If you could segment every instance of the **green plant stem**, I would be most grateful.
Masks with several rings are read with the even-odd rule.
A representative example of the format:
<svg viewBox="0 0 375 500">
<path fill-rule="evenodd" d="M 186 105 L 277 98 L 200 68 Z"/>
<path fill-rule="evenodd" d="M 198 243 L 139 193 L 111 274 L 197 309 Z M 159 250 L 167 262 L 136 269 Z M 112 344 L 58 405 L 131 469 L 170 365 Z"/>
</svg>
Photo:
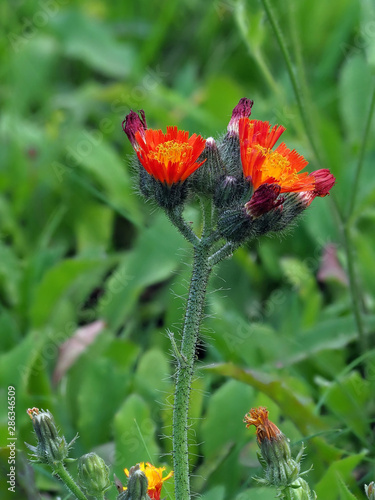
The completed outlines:
<svg viewBox="0 0 375 500">
<path fill-rule="evenodd" d="M 367 347 L 367 341 L 361 310 L 361 305 L 360 294 L 358 289 L 354 266 L 354 258 L 352 245 L 350 235 L 350 227 L 346 224 L 343 225 L 343 236 L 345 252 L 347 257 L 349 282 L 349 286 L 353 310 L 358 332 L 360 345 L 362 354 L 366 353 Z"/>
<path fill-rule="evenodd" d="M 228 257 L 232 255 L 234 251 L 238 248 L 239 245 L 232 242 L 227 242 L 225 244 L 209 257 L 208 262 L 211 267 L 212 267 L 221 261 Z"/>
<path fill-rule="evenodd" d="M 303 96 L 294 71 L 292 60 L 288 51 L 286 42 L 277 21 L 276 17 L 270 4 L 269 0 L 262 0 L 262 3 L 268 18 L 273 29 L 281 51 L 284 58 L 289 76 L 297 102 L 301 117 L 310 143 L 311 147 L 318 162 L 322 163 L 319 151 L 314 138 L 315 137 L 308 114 L 307 109 L 303 101 Z"/>
<path fill-rule="evenodd" d="M 346 221 L 348 222 L 354 210 L 356 198 L 357 197 L 358 185 L 362 168 L 367 145 L 373 114 L 375 110 L 375 85 L 374 85 L 371 98 L 368 115 L 367 115 L 363 137 L 360 150 L 354 179 L 353 184 L 351 191 L 351 196 L 349 202 L 349 208 L 348 213 L 346 217 Z"/>
<path fill-rule="evenodd" d="M 202 318 L 207 284 L 211 268 L 208 264 L 209 250 L 206 243 L 203 239 L 194 249 L 194 261 L 188 297 L 180 352 L 183 362 L 177 359 L 176 383 L 173 414 L 173 443 L 175 487 L 175 497 L 179 500 L 190 500 L 189 464 L 188 447 L 188 414 L 191 386 L 194 369 L 195 354 L 200 324 Z"/>
<path fill-rule="evenodd" d="M 200 240 L 196 235 L 192 229 L 183 217 L 181 206 L 174 209 L 166 212 L 168 217 L 172 223 L 188 241 L 194 245 L 198 243 Z"/>
<path fill-rule="evenodd" d="M 62 463 L 58 463 L 53 466 L 53 471 L 54 475 L 57 475 L 60 479 L 74 496 L 77 500 L 87 500 L 87 498 L 75 482 L 71 476 Z"/>
</svg>

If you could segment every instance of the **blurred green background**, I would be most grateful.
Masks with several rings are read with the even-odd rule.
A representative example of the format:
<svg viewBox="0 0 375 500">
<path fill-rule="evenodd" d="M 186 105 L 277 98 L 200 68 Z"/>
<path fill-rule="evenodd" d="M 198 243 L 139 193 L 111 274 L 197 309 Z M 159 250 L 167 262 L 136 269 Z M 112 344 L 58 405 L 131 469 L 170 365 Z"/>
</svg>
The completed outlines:
<svg viewBox="0 0 375 500">
<path fill-rule="evenodd" d="M 291 440 L 295 454 L 303 441 L 307 446 L 304 468 L 314 467 L 307 477 L 321 500 L 364 498 L 363 484 L 374 479 L 375 353 L 373 348 L 375 269 L 375 124 L 371 123 L 365 149 L 364 138 L 374 84 L 375 52 L 375 7 L 371 0 L 272 1 L 274 15 L 280 26 L 308 123 L 302 119 L 283 53 L 261 2 L 253 0 L 167 1 L 18 0 L 2 4 L 1 68 L 0 273 L 0 328 L 1 436 L 7 436 L 7 385 L 16 387 L 18 448 L 25 451 L 24 441 L 36 444 L 26 409 L 34 406 L 50 410 L 68 440 L 80 433 L 71 456 L 97 451 L 124 482 L 123 468 L 144 460 L 171 469 L 171 407 L 174 365 L 166 329 L 179 333 L 190 272 L 191 250 L 162 214 L 141 200 L 134 189 L 130 166 L 131 147 L 120 125 L 129 109 L 145 109 L 149 127 L 166 129 L 167 124 L 215 138 L 225 131 L 232 109 L 243 95 L 254 100 L 252 117 L 287 126 L 283 139 L 310 160 L 309 169 L 330 168 L 338 180 L 330 197 L 316 200 L 293 230 L 281 239 L 265 237 L 237 251 L 232 259 L 221 263 L 211 281 L 191 407 L 192 488 L 206 500 L 271 500 L 276 492 L 258 487 L 252 477 L 260 474 L 254 429 L 246 430 L 242 417 L 252 406 L 267 405 L 271 418 Z M 43 465 L 28 469 L 19 451 L 16 498 L 68 498 L 61 486 Z M 187 219 L 200 223 L 197 207 L 187 208 Z M 8 473 L 7 450 L 1 452 L 1 472 Z M 173 500 L 173 481 L 162 490 Z M 117 497 L 114 486 L 107 498 Z"/>
</svg>

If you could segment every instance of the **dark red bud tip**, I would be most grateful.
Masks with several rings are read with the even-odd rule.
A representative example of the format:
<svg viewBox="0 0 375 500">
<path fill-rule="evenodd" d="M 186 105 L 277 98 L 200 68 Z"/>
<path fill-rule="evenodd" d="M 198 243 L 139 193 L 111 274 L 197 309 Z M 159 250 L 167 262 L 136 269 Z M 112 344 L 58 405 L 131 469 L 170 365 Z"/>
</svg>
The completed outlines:
<svg viewBox="0 0 375 500">
<path fill-rule="evenodd" d="M 323 197 L 329 194 L 330 189 L 332 188 L 336 181 L 336 179 L 331 172 L 327 169 L 320 169 L 309 174 L 315 178 L 315 185 L 314 194 L 317 196 Z"/>
<path fill-rule="evenodd" d="M 134 135 L 138 132 L 143 133 L 147 128 L 146 120 L 144 110 L 139 110 L 140 116 L 135 112 L 132 109 L 128 115 L 127 115 L 122 123 L 122 127 L 132 145 L 136 150 L 137 146 L 137 142 Z"/>
<path fill-rule="evenodd" d="M 281 188 L 278 184 L 269 184 L 265 183 L 258 187 L 251 198 L 245 205 L 246 212 L 251 216 L 255 218 L 260 216 L 270 211 L 275 208 L 279 207 L 284 201 L 284 197 L 278 198 Z"/>
<path fill-rule="evenodd" d="M 227 129 L 229 133 L 233 133 L 238 134 L 238 126 L 240 118 L 248 118 L 251 114 L 251 109 L 253 105 L 254 101 L 244 97 L 245 98 L 241 98 L 239 102 L 233 110 L 231 119 L 228 125 Z"/>
</svg>

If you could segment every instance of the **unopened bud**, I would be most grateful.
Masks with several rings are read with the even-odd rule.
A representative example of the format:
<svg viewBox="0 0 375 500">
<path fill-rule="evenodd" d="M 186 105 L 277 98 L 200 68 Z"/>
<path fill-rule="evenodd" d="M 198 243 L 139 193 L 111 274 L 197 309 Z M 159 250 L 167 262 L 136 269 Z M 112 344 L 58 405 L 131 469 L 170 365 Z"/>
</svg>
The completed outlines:
<svg viewBox="0 0 375 500">
<path fill-rule="evenodd" d="M 241 205 L 244 199 L 250 195 L 251 191 L 251 185 L 243 179 L 243 176 L 237 177 L 231 175 L 227 175 L 221 178 L 217 184 L 214 197 L 214 202 L 217 207 L 221 209 L 230 208 Z"/>
<path fill-rule="evenodd" d="M 233 110 L 231 119 L 228 125 L 226 134 L 220 142 L 218 146 L 223 161 L 228 170 L 229 174 L 236 176 L 242 174 L 242 167 L 240 155 L 239 126 L 239 122 L 241 118 L 248 118 L 251 113 L 251 109 L 253 105 L 253 101 L 246 98 L 241 98 L 239 102 Z"/>
<path fill-rule="evenodd" d="M 314 500 L 318 497 L 315 492 L 311 490 L 307 482 L 303 478 L 299 477 L 296 481 L 292 483 L 288 489 L 289 500 Z"/>
<path fill-rule="evenodd" d="M 144 110 L 139 110 L 140 116 L 135 112 L 132 109 L 128 115 L 127 115 L 122 123 L 122 127 L 134 149 L 137 150 L 139 147 L 135 136 L 138 131 L 142 135 L 144 135 L 144 132 L 147 128 L 146 120 Z"/>
<path fill-rule="evenodd" d="M 373 482 L 372 481 L 369 485 L 365 485 L 365 491 L 366 495 L 369 500 L 375 500 L 375 483 Z"/>
<path fill-rule="evenodd" d="M 249 413 L 245 415 L 244 421 L 249 428 L 253 424 L 256 428 L 257 439 L 261 454 L 261 463 L 264 469 L 265 479 L 260 480 L 265 484 L 275 486 L 280 489 L 288 488 L 288 492 L 290 500 L 314 500 L 316 497 L 315 493 L 311 491 L 307 482 L 300 477 L 300 462 L 303 452 L 303 448 L 295 460 L 292 457 L 288 439 L 279 429 L 275 424 L 268 419 L 268 410 L 263 407 L 251 409 Z"/>
<path fill-rule="evenodd" d="M 232 116 L 227 128 L 228 134 L 238 137 L 239 133 L 239 120 L 242 118 L 248 118 L 251 114 L 251 109 L 254 103 L 254 101 L 244 97 L 240 99 L 239 103 L 236 105 L 232 112 Z"/>
<path fill-rule="evenodd" d="M 139 463 L 129 470 L 129 478 L 126 491 L 122 492 L 117 498 L 117 500 L 149 500 L 149 497 L 147 493 L 148 487 L 148 481 L 146 476 L 144 472 L 140 470 Z"/>
<path fill-rule="evenodd" d="M 78 479 L 83 488 L 85 488 L 88 494 L 95 497 L 101 495 L 104 491 L 110 487 L 109 470 L 103 459 L 93 452 L 80 457 L 78 464 Z"/>
<path fill-rule="evenodd" d="M 217 186 L 218 179 L 224 175 L 226 171 L 215 141 L 212 137 L 211 137 L 206 140 L 205 148 L 198 161 L 206 160 L 204 164 L 200 168 L 195 171 L 189 180 L 190 188 L 196 193 L 202 195 L 209 196 L 213 195 Z"/>
<path fill-rule="evenodd" d="M 63 462 L 68 456 L 69 449 L 74 440 L 68 445 L 63 435 L 62 437 L 58 431 L 52 415 L 49 411 L 40 410 L 37 408 L 33 408 L 26 411 L 32 420 L 33 427 L 37 437 L 38 443 L 36 447 L 30 445 L 26 443 L 29 449 L 33 452 L 33 456 L 37 462 L 46 463 L 51 465 L 59 462 Z"/>
<path fill-rule="evenodd" d="M 283 204 L 284 198 L 279 196 L 281 189 L 279 185 L 275 184 L 267 184 L 267 183 L 259 186 L 255 191 L 249 202 L 248 201 L 245 205 L 246 212 L 254 218 L 260 217 L 262 215 L 274 209 Z"/>
</svg>

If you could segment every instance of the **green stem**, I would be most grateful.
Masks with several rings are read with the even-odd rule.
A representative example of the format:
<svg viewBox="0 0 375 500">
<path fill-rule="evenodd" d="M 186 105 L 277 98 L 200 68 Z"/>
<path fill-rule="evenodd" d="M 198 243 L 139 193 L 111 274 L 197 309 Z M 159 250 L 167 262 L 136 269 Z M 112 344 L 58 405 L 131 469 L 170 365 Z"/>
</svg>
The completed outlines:
<svg viewBox="0 0 375 500">
<path fill-rule="evenodd" d="M 175 494 L 177 500 L 190 500 L 189 464 L 188 447 L 188 414 L 191 386 L 194 369 L 195 354 L 201 320 L 202 318 L 207 284 L 211 268 L 208 264 L 209 250 L 205 241 L 201 241 L 194 249 L 194 260 L 183 330 L 181 349 L 182 364 L 178 358 L 176 377 L 176 383 L 173 414 L 173 440 L 174 460 Z"/>
<path fill-rule="evenodd" d="M 194 245 L 198 243 L 200 240 L 196 235 L 190 226 L 183 218 L 181 206 L 174 209 L 166 212 L 167 215 L 173 225 L 175 225 L 180 232 L 188 241 Z"/>
<path fill-rule="evenodd" d="M 375 108 L 375 85 L 374 85 L 368 113 L 366 120 L 365 128 L 359 154 L 357 166 L 354 180 L 353 185 L 351 189 L 351 197 L 349 203 L 349 208 L 346 220 L 349 220 L 354 210 L 358 187 L 359 180 L 362 168 L 367 145 L 369 133 L 371 127 L 371 123 L 373 115 Z"/>
<path fill-rule="evenodd" d="M 284 58 L 289 76 L 294 92 L 299 110 L 310 144 L 315 156 L 319 163 L 322 163 L 319 151 L 316 145 L 312 128 L 306 107 L 303 101 L 303 96 L 294 71 L 292 61 L 283 35 L 271 6 L 269 0 L 262 0 L 265 11 L 273 29 L 281 51 Z"/>
<path fill-rule="evenodd" d="M 60 479 L 74 496 L 77 500 L 87 500 L 87 498 L 81 490 L 77 485 L 71 476 L 62 463 L 58 463 L 53 466 L 53 471 L 54 475 L 57 475 Z"/>
<path fill-rule="evenodd" d="M 367 347 L 367 341 L 361 310 L 361 301 L 360 299 L 361 295 L 358 289 L 354 266 L 354 260 L 353 249 L 349 232 L 350 229 L 346 223 L 343 227 L 343 234 L 344 246 L 347 258 L 348 268 L 349 286 L 352 304 L 354 315 L 356 322 L 362 354 L 366 353 Z"/>
<path fill-rule="evenodd" d="M 236 2 L 235 7 L 235 19 L 241 35 L 243 40 L 245 44 L 250 57 L 254 58 L 259 68 L 263 74 L 265 80 L 271 89 L 276 95 L 280 94 L 280 88 L 277 83 L 273 77 L 272 73 L 267 64 L 258 46 L 253 46 L 249 40 L 249 36 L 250 28 L 246 18 L 246 6 L 244 2 Z"/>
<path fill-rule="evenodd" d="M 208 262 L 211 267 L 212 267 L 224 259 L 232 255 L 234 251 L 238 248 L 239 245 L 235 243 L 229 242 L 225 243 L 225 244 L 209 257 Z"/>
</svg>

